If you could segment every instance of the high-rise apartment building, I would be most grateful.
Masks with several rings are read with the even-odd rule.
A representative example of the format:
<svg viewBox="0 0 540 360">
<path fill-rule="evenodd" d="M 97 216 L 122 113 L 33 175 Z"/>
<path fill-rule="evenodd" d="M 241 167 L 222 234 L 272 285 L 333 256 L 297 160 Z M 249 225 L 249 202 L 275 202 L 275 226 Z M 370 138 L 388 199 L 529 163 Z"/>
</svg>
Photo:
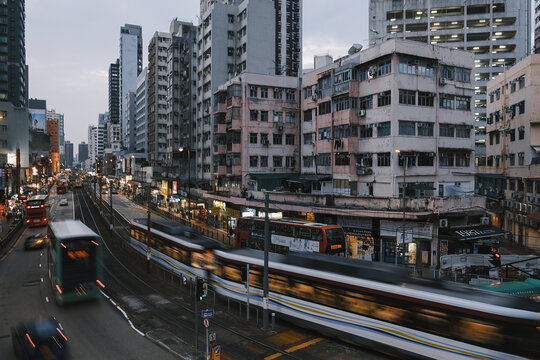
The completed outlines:
<svg viewBox="0 0 540 360">
<path fill-rule="evenodd" d="M 540 249 L 540 234 L 538 230 L 540 219 L 540 130 L 538 124 L 539 113 L 537 101 L 540 90 L 540 54 L 532 54 L 488 83 L 487 126 L 487 158 L 486 165 L 478 168 L 478 193 L 487 196 L 489 208 L 494 222 L 507 232 L 512 234 L 511 239 L 520 245 Z"/>
<path fill-rule="evenodd" d="M 148 160 L 152 166 L 158 166 L 164 164 L 166 156 L 167 138 L 167 94 L 168 86 L 167 53 L 171 40 L 171 36 L 169 33 L 155 32 L 151 40 L 148 49 L 148 128 L 147 132 L 148 140 Z"/>
<path fill-rule="evenodd" d="M 301 24 L 302 4 L 301 0 L 275 1 L 247 0 L 222 0 L 218 1 L 202 0 L 198 41 L 196 90 L 197 102 L 196 108 L 197 114 L 196 173 L 197 178 L 210 181 L 213 177 L 214 151 L 213 145 L 214 127 L 211 117 L 213 109 L 213 96 L 221 84 L 243 72 L 271 75 L 297 75 L 301 62 Z"/>
<path fill-rule="evenodd" d="M 110 64 L 109 68 L 108 83 L 108 105 L 111 123 L 114 124 L 120 124 L 120 103 L 119 105 L 120 97 L 120 74 L 119 69 L 120 65 L 120 61 L 118 58 L 115 63 Z"/>
<path fill-rule="evenodd" d="M 59 168 L 60 163 L 59 142 L 59 119 L 50 118 L 46 120 L 46 132 L 50 137 L 50 143 L 49 156 L 52 161 L 54 171 L 57 172 Z"/>
<path fill-rule="evenodd" d="M 536 0 L 535 2 L 534 17 L 534 24 L 535 30 L 534 35 L 535 33 L 534 40 L 534 49 L 535 53 L 540 53 L 540 0 Z"/>
<path fill-rule="evenodd" d="M 485 166 L 486 158 L 485 151 L 486 131 L 486 87 L 488 81 L 503 72 L 506 68 L 514 65 L 530 53 L 531 35 L 531 0 L 515 0 L 511 1 L 493 0 L 370 0 L 369 14 L 370 44 L 378 44 L 390 38 L 400 38 L 424 42 L 452 48 L 471 51 L 475 54 L 475 95 L 474 99 L 475 135 L 475 150 L 476 164 Z"/>
<path fill-rule="evenodd" d="M 138 153 L 143 153 L 147 155 L 148 147 L 147 123 L 148 103 L 148 71 L 145 67 L 139 75 L 137 81 L 137 86 L 135 104 L 135 144 L 134 151 Z"/>
<path fill-rule="evenodd" d="M 135 143 L 136 122 L 135 99 L 135 93 L 136 89 L 133 91 L 129 91 L 126 96 L 123 100 L 123 108 L 125 113 L 126 125 L 126 136 L 124 140 L 124 147 L 130 152 L 134 151 Z"/>
<path fill-rule="evenodd" d="M 60 162 L 63 163 L 65 159 L 64 158 L 65 151 L 64 148 L 64 114 L 58 113 L 54 109 L 46 111 L 46 121 L 50 120 L 54 120 L 58 122 L 58 148 L 57 152 L 59 153 L 60 157 Z"/>
<path fill-rule="evenodd" d="M 9 101 L 16 107 L 26 107 L 28 99 L 28 78 L 26 62 L 25 41 L 25 0 L 0 1 L 0 33 L 4 36 L 0 36 L 0 47 L 5 48 L 0 59 L 0 101 Z"/>
<path fill-rule="evenodd" d="M 192 23 L 182 22 L 175 19 L 170 23 L 171 42 L 168 48 L 167 57 L 167 68 L 169 81 L 167 95 L 167 137 L 166 160 L 167 172 L 173 177 L 187 178 L 188 159 L 194 164 L 195 157 L 187 156 L 195 152 L 194 148 L 196 136 L 195 132 L 196 126 L 195 108 L 196 100 L 192 97 L 195 92 L 195 84 L 196 72 L 194 68 L 197 29 Z"/>
<path fill-rule="evenodd" d="M 127 114 L 123 107 L 124 101 L 128 93 L 136 91 L 137 79 L 143 67 L 143 57 L 142 26 L 127 24 L 121 27 L 120 34 L 120 51 L 119 64 L 120 88 L 119 93 L 120 117 L 122 128 L 122 137 L 124 140 L 124 146 L 129 146 L 126 142 L 127 124 Z"/>
<path fill-rule="evenodd" d="M 73 165 L 73 144 L 68 140 L 66 141 L 65 142 L 65 164 L 66 168 L 71 168 Z"/>
<path fill-rule="evenodd" d="M 84 142 L 79 143 L 78 148 L 78 155 L 77 153 L 78 160 L 81 164 L 82 163 L 88 159 L 89 155 L 89 153 L 88 144 L 83 141 Z"/>
</svg>

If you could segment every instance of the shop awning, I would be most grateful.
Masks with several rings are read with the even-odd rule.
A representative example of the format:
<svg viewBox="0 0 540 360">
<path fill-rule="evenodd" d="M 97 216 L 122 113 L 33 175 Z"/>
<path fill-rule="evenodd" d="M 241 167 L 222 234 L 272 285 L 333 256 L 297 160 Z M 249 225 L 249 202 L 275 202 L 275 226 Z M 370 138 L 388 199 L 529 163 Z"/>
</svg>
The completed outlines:
<svg viewBox="0 0 540 360">
<path fill-rule="evenodd" d="M 332 175 L 316 175 L 312 174 L 310 175 L 302 175 L 297 178 L 293 179 L 289 179 L 285 180 L 289 183 L 308 184 L 310 184 L 315 182 L 328 181 L 332 180 Z"/>
<path fill-rule="evenodd" d="M 284 173 L 255 173 L 253 174 L 249 174 L 250 177 L 254 179 L 258 182 L 258 189 L 264 189 L 270 191 L 274 190 L 279 187 L 283 186 L 283 182 L 287 180 L 296 179 L 298 176 L 298 174 Z"/>
<path fill-rule="evenodd" d="M 488 239 L 500 237 L 505 235 L 505 232 L 498 228 L 490 225 L 481 225 L 477 226 L 473 226 L 464 228 L 448 229 L 439 229 L 439 238 L 444 240 L 467 241 L 473 240 Z"/>
<path fill-rule="evenodd" d="M 531 146 L 534 150 L 536 153 L 540 153 L 540 146 Z"/>
</svg>

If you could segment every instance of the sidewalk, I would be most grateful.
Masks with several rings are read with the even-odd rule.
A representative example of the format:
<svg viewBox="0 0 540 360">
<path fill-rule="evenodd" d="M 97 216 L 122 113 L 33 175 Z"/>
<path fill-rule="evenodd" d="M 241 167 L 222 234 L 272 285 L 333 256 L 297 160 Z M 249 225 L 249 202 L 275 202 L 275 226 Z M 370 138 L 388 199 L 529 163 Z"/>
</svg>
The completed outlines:
<svg viewBox="0 0 540 360">
<path fill-rule="evenodd" d="M 211 238 L 229 246 L 234 247 L 234 236 L 229 234 L 224 230 L 215 228 L 195 219 L 191 219 L 191 223 L 190 225 L 193 231 L 201 235 Z M 160 207 L 152 206 L 152 210 L 159 215 L 188 226 L 188 219 L 180 214 L 182 213 L 171 212 L 165 207 Z M 135 200 L 130 196 L 121 193 L 116 196 L 121 196 L 133 203 L 141 207 L 141 209 L 146 209 L 141 202 Z"/>
</svg>

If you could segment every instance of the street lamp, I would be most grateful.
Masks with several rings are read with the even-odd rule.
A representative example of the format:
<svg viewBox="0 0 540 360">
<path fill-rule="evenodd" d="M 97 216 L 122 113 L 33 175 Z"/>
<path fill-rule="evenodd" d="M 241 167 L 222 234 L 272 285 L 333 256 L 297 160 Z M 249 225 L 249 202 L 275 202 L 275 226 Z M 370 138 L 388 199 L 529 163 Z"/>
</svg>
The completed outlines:
<svg viewBox="0 0 540 360">
<path fill-rule="evenodd" d="M 187 151 L 188 161 L 188 182 L 187 191 L 188 209 L 188 213 L 187 217 L 191 227 L 191 218 L 190 199 L 190 179 L 191 181 L 190 170 L 191 166 L 190 161 L 190 155 L 191 151 L 189 147 L 186 148 L 180 147 L 178 152 L 182 153 L 186 150 Z"/>
<path fill-rule="evenodd" d="M 407 158 L 402 152 L 399 148 L 394 151 L 398 154 L 398 160 L 401 155 L 403 163 L 403 177 L 402 198 L 401 202 L 402 212 L 402 231 L 401 235 L 403 256 L 402 261 L 403 265 L 405 265 L 405 235 L 405 202 L 406 180 Z M 397 265 L 397 249 L 398 245 L 397 240 L 397 235 L 396 237 L 396 247 L 395 262 Z"/>
</svg>

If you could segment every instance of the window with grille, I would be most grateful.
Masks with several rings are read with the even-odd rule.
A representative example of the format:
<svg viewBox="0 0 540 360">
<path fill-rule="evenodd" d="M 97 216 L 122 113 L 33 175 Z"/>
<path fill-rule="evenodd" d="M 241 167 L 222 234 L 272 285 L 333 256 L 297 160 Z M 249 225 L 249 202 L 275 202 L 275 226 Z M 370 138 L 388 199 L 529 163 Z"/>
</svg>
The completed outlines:
<svg viewBox="0 0 540 360">
<path fill-rule="evenodd" d="M 391 122 L 383 122 L 377 124 L 377 137 L 391 136 Z"/>
<path fill-rule="evenodd" d="M 416 91 L 399 89 L 399 103 L 401 104 L 412 105 L 416 105 Z"/>
<path fill-rule="evenodd" d="M 439 127 L 439 136 L 444 137 L 454 137 L 454 133 L 455 128 L 454 125 L 446 124 L 440 124 Z"/>
<path fill-rule="evenodd" d="M 384 153 L 377 153 L 377 166 L 382 167 L 389 167 L 390 165 L 390 153 L 388 152 Z"/>
<path fill-rule="evenodd" d="M 391 92 L 390 90 L 388 91 L 382 92 L 378 94 L 378 107 L 386 106 L 391 104 Z"/>
<path fill-rule="evenodd" d="M 418 122 L 417 125 L 418 136 L 433 136 L 434 123 L 422 122 Z"/>
<path fill-rule="evenodd" d="M 434 102 L 435 94 L 430 92 L 418 92 L 418 105 L 421 106 L 433 107 L 434 106 Z"/>
<path fill-rule="evenodd" d="M 412 135 L 412 136 L 416 135 L 415 133 L 416 125 L 415 127 L 415 122 L 411 121 L 404 121 L 400 120 L 399 123 L 399 135 Z"/>
</svg>

